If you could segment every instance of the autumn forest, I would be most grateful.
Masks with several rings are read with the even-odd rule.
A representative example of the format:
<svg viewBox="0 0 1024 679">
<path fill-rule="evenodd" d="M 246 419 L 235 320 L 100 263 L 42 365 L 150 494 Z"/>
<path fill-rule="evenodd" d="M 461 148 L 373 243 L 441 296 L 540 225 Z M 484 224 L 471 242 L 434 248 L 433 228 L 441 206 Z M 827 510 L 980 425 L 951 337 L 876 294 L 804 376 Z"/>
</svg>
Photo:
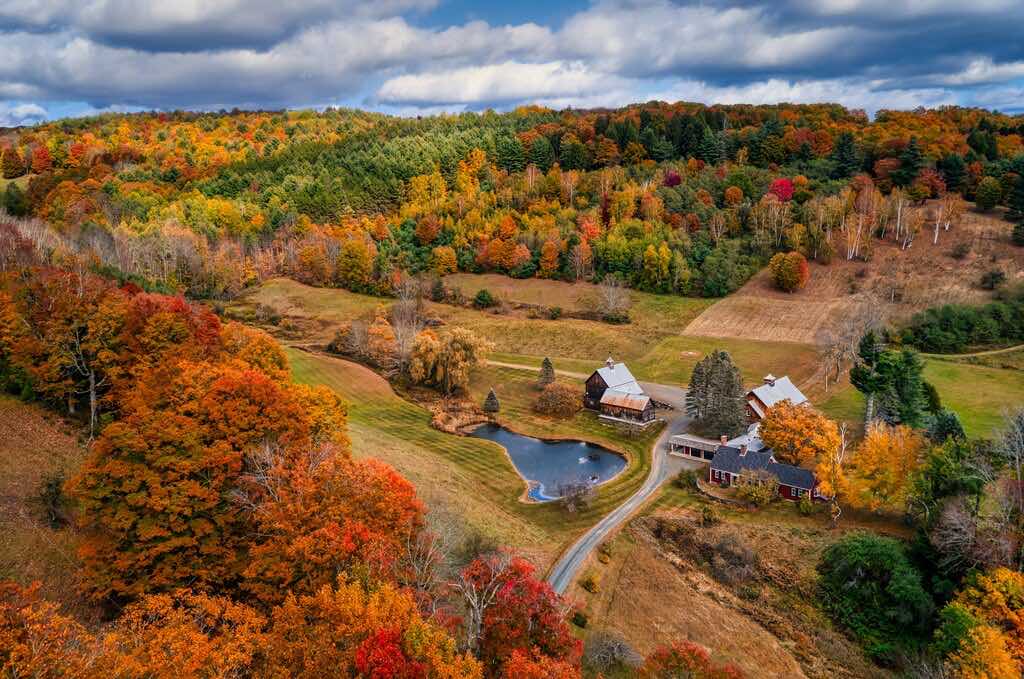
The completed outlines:
<svg viewBox="0 0 1024 679">
<path fill-rule="evenodd" d="M 560 541 L 540 566 L 517 545 L 444 519 L 427 490 L 384 461 L 352 452 L 367 426 L 366 404 L 297 378 L 296 356 L 329 355 L 372 371 L 389 395 L 424 406 L 420 424 L 455 439 L 466 416 L 479 424 L 507 410 L 550 438 L 594 440 L 624 454 L 632 471 L 610 488 L 639 489 L 661 434 L 608 433 L 580 410 L 581 380 L 619 341 L 644 380 L 692 388 L 714 368 L 742 387 L 767 359 L 807 372 L 799 383 L 834 412 L 781 403 L 761 424 L 761 436 L 781 461 L 816 472 L 826 503 L 781 509 L 759 484 L 741 492 L 749 511 L 709 497 L 696 475 L 674 474 L 660 500 L 703 533 L 728 520 L 747 526 L 781 525 L 798 541 L 819 530 L 815 565 L 792 573 L 727 540 L 694 546 L 659 523 L 650 535 L 678 547 L 736 592 L 735 609 L 797 649 L 813 645 L 781 616 L 757 608 L 758 591 L 782 591 L 787 607 L 817 600 L 803 623 L 837 629 L 835 646 L 880 677 L 1019 677 L 1024 665 L 1023 403 L 1007 402 L 1005 430 L 966 432 L 937 373 L 942 355 L 976 352 L 982 364 L 1024 342 L 1024 293 L 1010 263 L 1024 244 L 1024 116 L 960 107 L 867 113 L 831 104 L 725 105 L 650 102 L 613 109 L 516 109 L 405 118 L 354 109 L 131 113 L 58 120 L 0 130 L 0 384 L 9 401 L 67 424 L 84 453 L 78 465 L 26 491 L 40 523 L 73 533 L 74 594 L 27 581 L 14 558 L 0 562 L 0 675 L 12 677 L 362 677 L 376 679 L 566 679 L 600 677 L 735 679 L 752 675 L 711 646 L 679 634 L 637 652 L 619 636 L 596 632 L 595 605 L 552 588 L 546 567 L 614 505 L 561 503 L 558 514 L 520 514 Z M 993 221 L 1001 258 L 976 256 L 985 273 L 970 304 L 935 298 L 901 317 L 859 316 L 812 347 L 739 343 L 719 364 L 696 362 L 715 340 L 645 361 L 647 349 L 682 333 L 673 316 L 693 317 L 765 277 L 769 294 L 788 300 L 848 262 L 864 278 L 874 262 L 946 243 L 968 215 Z M 360 306 L 359 320 L 323 321 L 316 337 L 262 301 L 248 316 L 238 311 L 280 280 Z M 485 287 L 466 296 L 449 281 L 495 279 L 597 291 L 579 310 L 561 301 L 522 305 Z M 530 351 L 510 349 L 492 319 L 536 324 L 536 336 L 590 348 L 546 351 L 540 378 L 509 378 Z M 801 676 L 835 676 L 846 660 L 794 650 Z M 615 557 L 608 538 L 579 582 L 595 598 L 604 585 L 587 579 Z M 705 426 L 709 437 L 747 431 L 743 411 Z M 673 374 L 657 363 L 681 363 L 694 363 Z M 587 329 L 565 341 L 559 328 Z"/>
</svg>

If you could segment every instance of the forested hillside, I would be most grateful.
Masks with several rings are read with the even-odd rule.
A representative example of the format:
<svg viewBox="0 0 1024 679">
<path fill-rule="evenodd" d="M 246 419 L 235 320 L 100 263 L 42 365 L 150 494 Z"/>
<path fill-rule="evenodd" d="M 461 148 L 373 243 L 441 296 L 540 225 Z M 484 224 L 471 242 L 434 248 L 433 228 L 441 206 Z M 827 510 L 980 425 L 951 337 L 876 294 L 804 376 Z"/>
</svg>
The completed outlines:
<svg viewBox="0 0 1024 679">
<path fill-rule="evenodd" d="M 615 110 L 555 111 L 539 108 L 409 119 L 351 110 L 111 115 L 8 130 L 2 136 L 3 204 L 11 215 L 40 218 L 56 229 L 49 247 L 89 251 L 110 271 L 202 297 L 226 297 L 269 275 L 287 274 L 309 283 L 388 294 L 400 273 L 494 272 L 575 280 L 614 274 L 640 290 L 719 297 L 734 291 L 777 252 L 797 251 L 806 259 L 869 259 L 874 235 L 909 247 L 922 231 L 955 221 L 965 208 L 959 197 L 976 201 L 980 210 L 1008 204 L 1011 218 L 1024 215 L 1023 119 L 975 109 L 882 111 L 874 118 L 835 105 L 719 106 L 651 103 Z M 925 199 L 945 197 L 938 216 L 909 208 Z"/>
</svg>

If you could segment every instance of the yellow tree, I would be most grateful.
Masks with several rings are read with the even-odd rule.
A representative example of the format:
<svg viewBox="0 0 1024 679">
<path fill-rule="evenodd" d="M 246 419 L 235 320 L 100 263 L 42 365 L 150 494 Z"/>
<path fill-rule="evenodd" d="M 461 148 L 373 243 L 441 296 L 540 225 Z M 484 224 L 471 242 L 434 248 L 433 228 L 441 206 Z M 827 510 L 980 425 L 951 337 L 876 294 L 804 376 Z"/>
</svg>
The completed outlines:
<svg viewBox="0 0 1024 679">
<path fill-rule="evenodd" d="M 905 507 L 913 473 L 919 466 L 925 449 L 925 442 L 923 436 L 906 425 L 891 426 L 880 424 L 871 427 L 852 460 L 851 481 L 852 500 L 874 512 L 882 508 L 899 509 Z"/>
<path fill-rule="evenodd" d="M 454 273 L 457 269 L 457 259 L 456 254 L 453 248 L 447 245 L 433 248 L 431 256 L 431 265 L 435 273 L 442 276 L 450 273 Z"/>
<path fill-rule="evenodd" d="M 968 584 L 953 600 L 953 604 L 962 607 L 965 611 L 985 625 L 997 630 L 1002 630 L 1005 640 L 1006 649 L 1017 665 L 1019 671 L 1024 669 L 1024 574 L 1004 567 L 999 567 L 987 573 L 978 574 L 971 578 Z"/>
<path fill-rule="evenodd" d="M 409 180 L 408 199 L 404 210 L 414 215 L 429 212 L 438 213 L 447 198 L 447 185 L 440 171 L 440 167 L 435 165 L 434 171 L 430 174 L 418 175 Z"/>
<path fill-rule="evenodd" d="M 834 422 L 810 407 L 794 405 L 788 400 L 784 400 L 769 408 L 760 425 L 760 437 L 767 446 L 771 448 L 777 461 L 795 465 L 811 467 L 831 454 L 840 444 L 838 429 Z"/>
<path fill-rule="evenodd" d="M 543 278 L 552 278 L 557 272 L 559 263 L 560 245 L 556 240 L 549 239 L 544 242 L 541 249 L 540 268 L 538 275 Z"/>
<path fill-rule="evenodd" d="M 847 433 L 846 426 L 844 422 L 838 429 L 838 434 L 835 447 L 827 451 L 819 458 L 815 471 L 815 476 L 818 482 L 817 491 L 823 496 L 829 499 L 830 515 L 833 526 L 837 522 L 841 514 L 840 498 L 845 496 L 847 491 L 847 481 L 845 468 L 847 453 Z"/>
<path fill-rule="evenodd" d="M 955 679 L 1020 679 L 1021 669 L 1011 656 L 1007 649 L 1005 635 L 994 628 L 984 625 L 978 625 L 962 641 L 960 647 L 948 657 L 946 665 L 951 677 Z"/>
</svg>

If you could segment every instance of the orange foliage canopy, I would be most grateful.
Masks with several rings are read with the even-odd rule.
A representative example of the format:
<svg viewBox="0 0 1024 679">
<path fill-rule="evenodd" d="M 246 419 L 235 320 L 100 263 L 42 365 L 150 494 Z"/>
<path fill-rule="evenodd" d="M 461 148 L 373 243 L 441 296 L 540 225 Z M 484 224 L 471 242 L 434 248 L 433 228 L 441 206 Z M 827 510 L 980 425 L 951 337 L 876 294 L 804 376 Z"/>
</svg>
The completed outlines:
<svg viewBox="0 0 1024 679">
<path fill-rule="evenodd" d="M 759 432 L 764 443 L 773 450 L 775 458 L 780 462 L 811 468 L 819 461 L 823 459 L 839 445 L 839 436 L 836 424 L 819 412 L 810 407 L 793 405 L 789 400 L 784 400 L 769 408 L 760 425 Z"/>
<path fill-rule="evenodd" d="M 703 648 L 692 642 L 682 641 L 655 650 L 646 660 L 640 671 L 640 675 L 645 679 L 672 679 L 683 676 L 693 679 L 742 679 L 743 675 L 740 670 L 731 665 L 717 666 L 712 662 L 709 653 Z"/>
</svg>

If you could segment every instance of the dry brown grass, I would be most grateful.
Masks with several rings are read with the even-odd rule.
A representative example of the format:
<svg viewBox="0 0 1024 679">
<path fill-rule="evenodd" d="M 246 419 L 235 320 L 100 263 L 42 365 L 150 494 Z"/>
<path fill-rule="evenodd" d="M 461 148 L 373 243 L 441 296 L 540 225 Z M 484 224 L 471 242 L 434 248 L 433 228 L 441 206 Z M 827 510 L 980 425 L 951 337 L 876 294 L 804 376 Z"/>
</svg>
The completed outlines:
<svg viewBox="0 0 1024 679">
<path fill-rule="evenodd" d="M 685 334 L 718 337 L 743 337 L 749 339 L 814 343 L 820 331 L 865 304 L 878 305 L 889 319 L 903 319 L 931 305 L 956 302 L 975 303 L 990 299 L 991 293 L 977 286 L 981 276 L 991 269 L 1001 269 L 1011 281 L 1024 279 L 1024 251 L 1009 244 L 1011 225 L 995 216 L 969 212 L 959 224 L 947 231 L 940 231 L 938 244 L 933 244 L 931 230 L 922 231 L 909 250 L 902 250 L 890 241 L 874 241 L 869 262 L 847 261 L 838 257 L 829 265 L 811 264 L 811 278 L 806 288 L 795 293 L 784 293 L 774 288 L 767 270 L 760 272 L 735 294 L 719 301 L 691 322 L 685 329 Z M 962 243 L 971 249 L 965 258 L 957 260 L 949 254 Z"/>
<path fill-rule="evenodd" d="M 38 581 L 42 583 L 41 595 L 61 604 L 80 618 L 93 621 L 98 613 L 78 596 L 77 536 L 72 527 L 50 528 L 40 496 L 44 481 L 59 474 L 67 478 L 75 473 L 83 461 L 85 452 L 74 431 L 58 417 L 37 406 L 23 403 L 8 395 L 0 395 L 0 580 L 10 579 L 25 585 Z"/>
<path fill-rule="evenodd" d="M 733 662 L 749 677 L 889 677 L 866 659 L 862 651 L 834 627 L 814 604 L 815 565 L 822 549 L 836 536 L 828 530 L 740 520 L 723 514 L 723 522 L 712 528 L 698 527 L 694 510 L 681 509 L 635 520 L 611 545 L 611 558 L 606 565 L 592 557 L 587 570 L 598 582 L 598 591 L 592 595 L 577 586 L 572 594 L 584 599 L 593 628 L 614 628 L 624 635 L 643 654 L 669 639 L 688 639 L 707 647 L 716 660 Z M 721 542 L 747 553 L 751 567 L 744 569 L 730 563 L 705 562 L 701 554 L 722 554 Z M 673 531 L 685 537 L 684 544 L 674 544 Z"/>
<path fill-rule="evenodd" d="M 594 628 L 613 629 L 621 633 L 635 650 L 646 655 L 662 644 L 677 640 L 690 640 L 707 648 L 716 662 L 733 662 L 749 677 L 806 677 L 798 662 L 778 639 L 755 622 L 734 611 L 723 601 L 714 584 L 706 580 L 697 582 L 685 577 L 640 534 L 631 528 L 614 540 L 610 564 L 598 566 L 595 558 L 590 570 L 598 575 L 598 592 L 589 595 L 577 585 L 573 594 L 588 599 L 586 610 Z"/>
</svg>

